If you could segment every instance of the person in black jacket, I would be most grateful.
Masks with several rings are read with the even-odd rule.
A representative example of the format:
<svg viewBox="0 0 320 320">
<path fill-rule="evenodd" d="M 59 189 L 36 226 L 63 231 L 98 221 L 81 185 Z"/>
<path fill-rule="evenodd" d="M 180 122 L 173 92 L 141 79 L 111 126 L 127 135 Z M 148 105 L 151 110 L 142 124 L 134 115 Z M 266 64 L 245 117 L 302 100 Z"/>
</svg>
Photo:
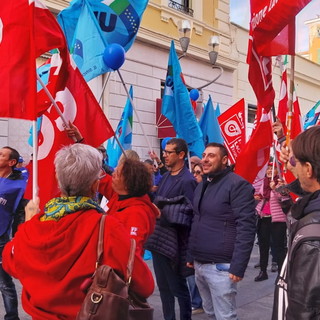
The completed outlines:
<svg viewBox="0 0 320 320">
<path fill-rule="evenodd" d="M 166 320 L 175 320 L 175 297 L 177 297 L 180 309 L 180 320 L 191 320 L 191 301 L 187 284 L 185 277 L 190 275 L 190 272 L 186 266 L 186 259 L 187 243 L 190 229 L 192 214 L 192 202 L 194 190 L 196 186 L 196 182 L 191 174 L 185 165 L 185 161 L 188 151 L 187 144 L 183 139 L 173 138 L 167 142 L 165 149 L 163 151 L 163 157 L 168 171 L 163 176 L 158 187 L 154 203 L 161 209 L 161 217 L 157 221 L 154 233 L 148 238 L 145 248 L 151 251 L 153 256 L 153 263 L 157 284 L 159 288 L 164 318 Z M 189 212 L 189 202 L 191 207 Z"/>
<path fill-rule="evenodd" d="M 208 143 L 202 157 L 203 172 L 206 176 L 196 189 L 193 202 L 194 214 L 189 242 L 189 250 L 194 261 L 187 263 L 190 267 L 194 266 L 196 282 L 203 301 L 203 307 L 210 319 L 225 320 L 237 319 L 235 298 L 237 283 L 243 278 L 250 256 L 254 242 L 256 228 L 254 190 L 251 184 L 233 172 L 227 164 L 228 160 L 228 154 L 226 149 L 221 143 Z"/>
<path fill-rule="evenodd" d="M 281 154 L 280 158 L 294 174 L 298 179 L 302 189 L 307 193 L 292 206 L 291 211 L 292 217 L 297 220 L 290 226 L 288 254 L 276 284 L 275 298 L 272 319 L 282 320 L 283 319 L 290 320 L 297 319 L 301 320 L 314 319 L 319 319 L 320 315 L 320 250 L 319 231 L 313 234 L 296 246 L 293 255 L 290 250 L 294 243 L 299 241 L 303 236 L 301 229 L 306 226 L 310 225 L 320 224 L 320 126 L 314 126 L 301 133 L 293 140 L 290 149 L 284 145 L 281 150 Z"/>
</svg>

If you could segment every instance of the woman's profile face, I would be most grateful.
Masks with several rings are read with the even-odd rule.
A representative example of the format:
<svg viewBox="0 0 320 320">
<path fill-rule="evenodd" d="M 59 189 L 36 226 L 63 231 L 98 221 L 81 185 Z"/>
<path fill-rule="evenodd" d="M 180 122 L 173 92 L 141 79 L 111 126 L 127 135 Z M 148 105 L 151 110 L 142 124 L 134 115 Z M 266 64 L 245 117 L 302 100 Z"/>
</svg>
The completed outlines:
<svg viewBox="0 0 320 320">
<path fill-rule="evenodd" d="M 196 183 L 200 183 L 202 181 L 202 177 L 203 173 L 202 169 L 199 165 L 195 165 L 193 171 L 193 175 L 195 179 L 198 182 Z"/>
<path fill-rule="evenodd" d="M 128 194 L 125 182 L 125 180 L 122 173 L 122 169 L 123 165 L 119 165 L 115 170 L 112 175 L 112 187 L 114 191 L 120 195 L 124 195 Z"/>
</svg>

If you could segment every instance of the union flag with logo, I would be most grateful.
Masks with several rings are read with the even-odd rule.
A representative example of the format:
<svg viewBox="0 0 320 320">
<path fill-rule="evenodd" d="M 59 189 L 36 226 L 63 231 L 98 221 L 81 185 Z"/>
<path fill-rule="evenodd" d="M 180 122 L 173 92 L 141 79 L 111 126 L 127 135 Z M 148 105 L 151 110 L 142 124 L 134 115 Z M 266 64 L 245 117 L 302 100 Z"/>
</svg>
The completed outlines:
<svg viewBox="0 0 320 320">
<path fill-rule="evenodd" d="M 68 60 L 69 56 L 63 58 L 58 54 L 54 54 L 46 65 L 49 73 L 48 78 L 47 89 L 60 90 L 51 93 L 55 100 L 66 121 L 74 124 L 78 128 L 85 140 L 84 142 L 94 147 L 98 146 L 109 138 L 115 134 L 109 122 L 80 72 L 75 65 L 63 62 L 64 58 Z M 59 192 L 55 176 L 53 163 L 56 152 L 61 148 L 74 142 L 67 135 L 64 130 L 65 126 L 61 118 L 54 107 L 51 105 L 43 115 L 42 119 L 41 132 L 39 136 L 38 163 L 39 179 L 38 183 L 39 187 L 40 207 L 42 209 L 45 203 L 52 198 L 58 195 Z M 59 77 L 67 78 L 64 89 L 51 84 L 61 83 Z M 45 101 L 41 101 L 40 97 L 45 97 L 40 90 L 38 93 L 38 103 L 43 106 Z M 28 188 L 31 189 L 31 182 Z"/>
<path fill-rule="evenodd" d="M 220 125 L 222 135 L 227 149 L 229 154 L 229 160 L 231 164 L 234 164 L 238 155 L 240 152 L 242 147 L 245 143 L 246 138 L 245 133 L 245 104 L 244 99 L 240 100 L 217 118 Z"/>
</svg>

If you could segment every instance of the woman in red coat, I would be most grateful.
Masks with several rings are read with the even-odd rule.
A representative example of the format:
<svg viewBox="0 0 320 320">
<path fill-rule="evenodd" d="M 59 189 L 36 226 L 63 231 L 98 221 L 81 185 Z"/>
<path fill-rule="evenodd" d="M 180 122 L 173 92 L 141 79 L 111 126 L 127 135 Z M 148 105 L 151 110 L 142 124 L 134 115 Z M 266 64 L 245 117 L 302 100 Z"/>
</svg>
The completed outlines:
<svg viewBox="0 0 320 320">
<path fill-rule="evenodd" d="M 145 165 L 141 162 L 137 160 L 122 158 L 112 176 L 107 175 L 100 183 L 99 192 L 109 199 L 106 210 L 108 215 L 112 215 L 123 223 L 129 235 L 136 240 L 137 246 L 137 252 L 142 256 L 144 251 L 143 246 L 147 239 L 154 231 L 156 219 L 160 213 L 159 209 L 152 203 L 148 194 L 152 186 L 152 177 Z"/>
<path fill-rule="evenodd" d="M 26 213 L 26 222 L 20 226 L 13 240 L 7 244 L 3 252 L 3 266 L 5 270 L 21 281 L 23 287 L 22 300 L 24 310 L 35 320 L 75 319 L 85 295 L 80 288 L 81 284 L 92 275 L 95 269 L 96 255 L 100 218 L 103 211 L 93 199 L 98 189 L 102 173 L 101 167 L 102 157 L 99 151 L 87 145 L 75 144 L 63 148 L 57 154 L 55 160 L 56 173 L 62 197 L 53 199 L 47 203 L 44 213 L 37 214 L 30 219 L 30 213 Z M 104 235 L 104 263 L 109 265 L 120 273 L 125 275 L 130 247 L 130 238 L 121 221 L 111 216 L 107 216 Z M 136 253 L 131 288 L 138 294 L 146 298 L 152 294 L 154 287 L 153 277 L 148 267 L 143 261 L 140 255 Z"/>
</svg>

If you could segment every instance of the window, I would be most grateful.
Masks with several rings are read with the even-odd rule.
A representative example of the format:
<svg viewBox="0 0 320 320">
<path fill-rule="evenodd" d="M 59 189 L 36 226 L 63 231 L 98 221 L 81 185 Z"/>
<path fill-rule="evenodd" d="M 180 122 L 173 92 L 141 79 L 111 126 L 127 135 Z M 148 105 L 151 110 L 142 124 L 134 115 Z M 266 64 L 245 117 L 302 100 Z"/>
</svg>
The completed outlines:
<svg viewBox="0 0 320 320">
<path fill-rule="evenodd" d="M 248 105 L 248 123 L 252 123 L 252 125 L 255 121 L 255 119 L 257 108 L 255 105 L 249 104 Z"/>
<path fill-rule="evenodd" d="M 172 1 L 174 0 L 167 0 L 169 1 L 168 4 L 169 7 L 174 9 L 185 13 L 191 16 L 193 16 L 193 11 L 191 8 L 191 0 L 178 0 Z"/>
</svg>

